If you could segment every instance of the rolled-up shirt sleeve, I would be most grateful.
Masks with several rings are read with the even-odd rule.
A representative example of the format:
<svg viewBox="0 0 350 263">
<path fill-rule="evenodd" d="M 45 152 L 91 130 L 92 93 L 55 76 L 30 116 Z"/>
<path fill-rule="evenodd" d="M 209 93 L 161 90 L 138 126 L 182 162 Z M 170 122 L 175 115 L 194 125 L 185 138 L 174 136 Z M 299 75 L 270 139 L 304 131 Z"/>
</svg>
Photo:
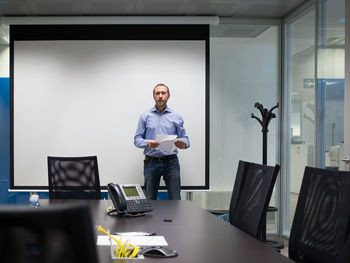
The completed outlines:
<svg viewBox="0 0 350 263">
<path fill-rule="evenodd" d="M 177 122 L 176 121 L 176 125 L 177 137 L 180 138 L 184 138 L 186 143 L 186 148 L 189 148 L 190 146 L 190 142 L 189 138 L 186 133 L 184 126 L 184 121 L 182 117 L 180 116 Z"/>
<path fill-rule="evenodd" d="M 145 139 L 146 129 L 146 123 L 142 114 L 139 119 L 138 125 L 137 126 L 136 133 L 134 137 L 134 145 L 139 148 L 146 148 L 147 146 L 148 141 L 149 140 Z"/>
</svg>

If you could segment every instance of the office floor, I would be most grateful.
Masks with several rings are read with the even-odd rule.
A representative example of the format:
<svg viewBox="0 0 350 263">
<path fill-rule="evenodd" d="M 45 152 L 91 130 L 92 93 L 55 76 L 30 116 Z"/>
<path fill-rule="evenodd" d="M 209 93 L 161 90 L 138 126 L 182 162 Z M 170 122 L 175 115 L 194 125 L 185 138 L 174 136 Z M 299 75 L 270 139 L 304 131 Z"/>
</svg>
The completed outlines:
<svg viewBox="0 0 350 263">
<path fill-rule="evenodd" d="M 268 235 L 267 238 L 269 240 L 273 240 L 281 242 L 284 244 L 284 248 L 280 250 L 280 253 L 285 256 L 288 257 L 288 239 L 280 236 L 274 235 Z"/>
<path fill-rule="evenodd" d="M 296 193 L 292 193 L 291 191 L 290 196 L 290 218 L 289 225 L 291 228 L 293 218 L 294 218 L 295 209 L 297 204 L 298 198 L 299 195 Z M 284 243 L 285 247 L 281 250 L 281 254 L 286 255 L 284 256 L 288 257 L 288 243 L 289 239 L 288 238 L 280 237 L 276 237 L 272 236 L 273 239 L 279 240 Z M 271 229 L 272 228 L 276 226 L 273 224 L 270 225 Z M 268 228 L 269 226 L 269 222 L 267 226 Z"/>
<path fill-rule="evenodd" d="M 290 193 L 290 218 L 289 225 L 291 228 L 293 218 L 294 218 L 295 209 L 297 204 L 298 198 L 299 195 L 296 193 Z M 288 257 L 288 238 L 278 236 L 274 235 L 268 235 L 269 240 L 270 239 L 277 240 L 283 242 L 285 247 L 281 250 L 281 254 L 286 255 L 284 256 Z M 275 222 L 276 222 L 274 217 L 272 213 L 271 215 L 268 216 L 267 221 L 267 231 L 270 232 L 274 232 L 276 227 Z"/>
<path fill-rule="evenodd" d="M 281 250 L 281 254 L 287 257 L 288 257 L 288 240 L 284 241 L 286 242 L 285 245 L 285 247 Z"/>
</svg>

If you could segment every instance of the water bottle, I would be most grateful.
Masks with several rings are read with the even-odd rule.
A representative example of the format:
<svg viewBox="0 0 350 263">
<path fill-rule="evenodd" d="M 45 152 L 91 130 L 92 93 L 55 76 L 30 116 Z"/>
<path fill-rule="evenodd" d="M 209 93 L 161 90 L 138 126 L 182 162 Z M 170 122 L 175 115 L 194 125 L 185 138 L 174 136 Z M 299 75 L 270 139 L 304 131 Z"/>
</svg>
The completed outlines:
<svg viewBox="0 0 350 263">
<path fill-rule="evenodd" d="M 36 208 L 38 208 L 40 206 L 39 199 L 39 195 L 37 194 L 32 194 L 30 197 L 30 206 Z"/>
</svg>

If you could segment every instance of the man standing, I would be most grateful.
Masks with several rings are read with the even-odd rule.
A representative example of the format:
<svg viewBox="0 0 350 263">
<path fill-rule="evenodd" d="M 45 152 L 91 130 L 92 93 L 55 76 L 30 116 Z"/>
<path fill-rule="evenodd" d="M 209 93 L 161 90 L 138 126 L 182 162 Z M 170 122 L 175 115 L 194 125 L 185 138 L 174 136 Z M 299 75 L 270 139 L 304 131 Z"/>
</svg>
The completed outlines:
<svg viewBox="0 0 350 263">
<path fill-rule="evenodd" d="M 167 102 L 170 96 L 169 88 L 164 84 L 157 84 L 153 90 L 153 97 L 155 101 L 155 106 L 143 113 L 140 117 L 134 139 L 135 146 L 139 148 L 144 148 L 145 159 L 144 160 L 144 189 L 146 197 L 151 200 L 156 200 L 161 176 L 163 176 L 168 192 L 169 200 L 180 200 L 180 168 L 177 153 L 177 149 L 169 153 L 158 148 L 159 143 L 155 141 L 157 135 L 163 134 L 170 135 L 177 135 L 177 138 L 184 138 L 184 140 L 175 140 L 175 146 L 180 149 L 188 148 L 190 144 L 188 137 L 183 126 L 184 121 L 179 114 L 167 107 Z"/>
</svg>

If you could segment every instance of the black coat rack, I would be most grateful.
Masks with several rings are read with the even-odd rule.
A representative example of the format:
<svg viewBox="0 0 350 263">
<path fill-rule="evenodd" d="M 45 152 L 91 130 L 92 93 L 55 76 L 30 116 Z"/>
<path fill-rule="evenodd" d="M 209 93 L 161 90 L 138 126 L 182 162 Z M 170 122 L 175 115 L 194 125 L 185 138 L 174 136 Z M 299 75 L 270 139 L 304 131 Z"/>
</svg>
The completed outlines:
<svg viewBox="0 0 350 263">
<path fill-rule="evenodd" d="M 267 166 L 267 140 L 268 126 L 271 120 L 271 119 L 276 118 L 276 114 L 272 111 L 279 107 L 279 103 L 273 107 L 269 110 L 266 108 L 264 108 L 262 104 L 258 102 L 257 101 L 254 105 L 255 108 L 259 109 L 259 110 L 261 114 L 261 119 L 257 117 L 256 117 L 252 112 L 251 117 L 257 120 L 260 124 L 262 128 L 263 137 L 262 158 L 262 163 Z M 281 249 L 284 247 L 283 243 L 279 242 L 280 241 L 267 240 L 266 237 L 266 216 L 265 214 L 264 221 L 262 227 L 262 240 L 268 244 L 268 245 L 277 249 Z M 267 211 L 268 212 L 272 212 L 277 211 L 277 207 L 269 207 Z"/>
<path fill-rule="evenodd" d="M 255 108 L 259 109 L 262 117 L 261 119 L 257 118 L 252 112 L 251 117 L 255 119 L 259 122 L 262 127 L 263 138 L 262 155 L 262 164 L 266 165 L 267 163 L 267 140 L 268 126 L 271 120 L 271 119 L 276 118 L 276 116 L 274 112 L 273 114 L 273 110 L 279 107 L 279 103 L 273 107 L 269 110 L 266 108 L 264 108 L 262 104 L 258 102 L 257 101 L 254 105 Z"/>
</svg>

